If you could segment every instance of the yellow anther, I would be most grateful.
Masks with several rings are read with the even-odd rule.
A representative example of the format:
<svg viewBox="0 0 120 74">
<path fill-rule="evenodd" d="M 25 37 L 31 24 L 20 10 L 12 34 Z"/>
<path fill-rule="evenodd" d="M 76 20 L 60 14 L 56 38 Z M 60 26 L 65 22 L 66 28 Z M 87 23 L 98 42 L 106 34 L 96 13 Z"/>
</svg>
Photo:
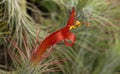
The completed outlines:
<svg viewBox="0 0 120 74">
<path fill-rule="evenodd" d="M 79 27 L 81 24 L 79 21 L 76 21 L 75 24 L 75 26 Z"/>
<path fill-rule="evenodd" d="M 69 27 L 70 30 L 74 28 L 78 27 L 82 24 L 78 21 L 75 21 L 75 24 L 70 26 Z"/>
<path fill-rule="evenodd" d="M 69 27 L 70 30 L 74 28 L 75 28 L 77 27 L 73 25 Z"/>
</svg>

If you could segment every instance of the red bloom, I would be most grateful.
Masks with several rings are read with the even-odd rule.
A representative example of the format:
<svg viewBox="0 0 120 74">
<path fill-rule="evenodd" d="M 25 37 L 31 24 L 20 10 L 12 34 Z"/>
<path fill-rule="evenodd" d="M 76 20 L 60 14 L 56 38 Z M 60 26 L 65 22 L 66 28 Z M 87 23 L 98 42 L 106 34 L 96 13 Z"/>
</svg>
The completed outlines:
<svg viewBox="0 0 120 74">
<path fill-rule="evenodd" d="M 38 63 L 41 59 L 43 55 L 47 49 L 48 48 L 52 46 L 57 43 L 62 42 L 60 41 L 64 41 L 67 46 L 72 46 L 75 42 L 76 38 L 74 34 L 69 30 L 76 27 L 76 26 L 80 26 L 80 22 L 77 21 L 76 23 L 75 16 L 75 10 L 73 7 L 71 15 L 66 26 L 63 28 L 51 34 L 47 37 L 45 39 L 37 48 L 35 51 L 34 49 L 31 60 L 33 63 Z M 66 39 L 70 40 L 71 42 L 72 43 L 67 42 Z"/>
</svg>

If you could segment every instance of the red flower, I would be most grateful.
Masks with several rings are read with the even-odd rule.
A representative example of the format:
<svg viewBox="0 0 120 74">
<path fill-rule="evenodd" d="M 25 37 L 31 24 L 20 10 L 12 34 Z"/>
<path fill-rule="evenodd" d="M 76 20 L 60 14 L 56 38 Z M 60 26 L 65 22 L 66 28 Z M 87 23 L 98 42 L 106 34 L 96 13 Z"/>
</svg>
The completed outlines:
<svg viewBox="0 0 120 74">
<path fill-rule="evenodd" d="M 71 15 L 66 26 L 63 28 L 51 34 L 47 37 L 45 39 L 37 48 L 35 51 L 34 49 L 31 60 L 33 63 L 38 63 L 41 59 L 47 48 L 48 48 L 54 45 L 54 44 L 59 43 L 59 42 L 64 41 L 67 46 L 71 46 L 75 43 L 76 37 L 70 30 L 73 28 L 77 28 L 75 27 L 80 26 L 80 22 L 79 22 L 75 20 L 75 10 L 73 7 Z M 66 39 L 70 40 L 71 42 L 72 43 L 67 42 Z"/>
</svg>

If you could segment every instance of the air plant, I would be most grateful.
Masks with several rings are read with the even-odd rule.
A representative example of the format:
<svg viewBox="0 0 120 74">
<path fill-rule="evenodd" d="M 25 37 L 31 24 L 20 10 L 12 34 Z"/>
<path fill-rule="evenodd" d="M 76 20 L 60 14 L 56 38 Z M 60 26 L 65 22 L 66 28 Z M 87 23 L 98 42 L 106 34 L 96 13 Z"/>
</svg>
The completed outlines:
<svg viewBox="0 0 120 74">
<path fill-rule="evenodd" d="M 32 63 L 33 65 L 39 63 L 40 63 L 40 60 L 41 62 L 43 56 L 45 53 L 45 52 L 49 47 L 54 45 L 55 44 L 60 42 L 64 40 L 66 45 L 68 46 L 72 46 L 74 43 L 76 39 L 74 34 L 71 32 L 69 31 L 72 29 L 80 26 L 82 24 L 78 21 L 76 21 L 75 16 L 76 12 L 75 14 L 75 10 L 73 7 L 71 15 L 67 24 L 65 27 L 53 33 L 46 38 L 45 39 L 37 48 L 38 49 L 35 49 L 31 52 L 33 53 L 31 57 L 31 60 L 29 60 L 30 56 L 29 57 L 30 51 L 26 46 L 28 45 L 26 43 L 27 41 L 24 42 L 25 46 L 26 50 L 27 48 L 26 53 L 28 54 L 26 54 L 19 49 L 19 48 L 16 43 L 17 42 L 13 42 L 10 44 L 14 44 L 13 45 L 18 51 L 20 55 L 21 59 L 17 59 L 18 56 L 16 55 L 14 56 L 14 54 L 12 52 L 8 54 L 12 54 L 9 56 L 13 57 L 13 56 L 17 58 L 13 58 L 13 60 L 15 60 L 18 62 L 13 61 L 14 65 L 20 65 L 18 64 L 22 65 L 21 61 L 23 61 L 23 65 L 25 62 L 29 62 L 28 65 Z M 53 64 L 56 63 L 57 63 L 57 60 L 55 60 L 55 62 L 51 59 Z M 67 42 L 66 39 L 70 40 L 71 42 L 72 43 Z M 35 69 L 33 68 L 35 67 L 31 68 L 29 69 Z M 48 59 L 47 63 L 48 62 L 50 63 Z M 49 67 L 49 63 L 47 66 Z M 51 70 L 49 71 L 53 71 L 55 70 Z M 20 72 L 20 71 L 21 70 L 17 71 Z M 24 73 L 23 71 L 22 73 Z M 59 60 L 58 62 L 59 63 Z M 25 72 L 25 69 L 24 70 Z"/>
<path fill-rule="evenodd" d="M 38 74 L 48 74 L 52 72 L 53 73 L 58 74 L 62 73 L 63 74 L 114 74 L 119 73 L 120 68 L 118 67 L 120 66 L 119 61 L 119 48 L 120 50 L 119 43 L 119 29 L 120 31 L 119 24 L 119 18 L 120 20 L 119 14 L 120 12 L 119 7 L 120 5 L 111 5 L 109 0 L 40 0 L 33 0 L 35 1 L 29 0 L 38 6 L 41 6 L 45 8 L 45 9 L 49 11 L 47 13 L 43 12 L 41 12 L 41 9 L 37 10 L 38 9 L 31 9 L 30 7 L 26 6 L 27 2 L 24 0 L 19 1 L 17 0 L 9 1 L 11 0 L 2 0 L 2 3 L 6 3 L 5 8 L 7 10 L 9 15 L 7 15 L 9 19 L 8 27 L 10 32 L 9 34 L 10 40 L 9 53 L 12 59 L 13 64 L 12 72 L 16 74 L 24 74 L 26 73 L 31 74 L 29 73 Z M 72 21 L 64 27 L 56 32 L 53 32 L 59 28 L 64 25 L 67 20 L 68 14 L 67 16 L 68 11 L 73 7 L 75 7 L 76 11 L 75 13 L 73 8 L 73 15 L 72 19 L 70 16 L 70 19 L 75 21 Z M 36 17 L 40 16 L 40 23 L 37 23 L 29 16 L 27 12 L 26 8 L 28 8 L 35 12 L 32 17 Z M 70 42 L 65 39 L 67 37 L 69 41 L 69 37 L 70 39 L 71 43 L 76 44 L 74 46 L 70 47 L 66 46 L 63 44 L 55 45 L 55 46 L 51 48 L 49 48 L 55 44 L 65 40 L 68 42 Z M 36 32 L 40 29 L 39 35 L 38 33 L 38 41 L 37 43 L 44 38 L 45 38 L 38 46 L 36 45 L 34 41 L 36 37 Z M 87 24 L 81 22 L 90 22 L 91 24 L 92 25 L 86 28 L 84 25 L 78 28 L 75 27 L 79 26 L 81 24 Z M 67 28 L 68 27 L 66 32 L 62 33 L 60 33 L 61 38 L 56 37 L 58 34 L 66 28 L 67 25 Z M 69 32 L 68 36 L 69 34 L 74 36 L 72 37 L 66 36 L 67 32 Z M 51 33 L 52 32 L 54 33 L 50 34 L 46 39 L 46 34 L 47 34 Z M 77 23 L 76 19 L 80 21 L 78 25 L 75 24 Z M 72 33 L 75 33 L 77 37 L 76 38 L 76 43 L 75 40 L 75 35 Z M 53 40 L 49 40 L 50 37 L 53 37 Z M 44 43 L 45 45 L 48 41 L 48 45 L 45 46 Z M 71 26 L 68 26 L 70 23 L 72 23 Z M 15 41 L 15 43 L 10 41 Z M 10 46 L 12 44 L 14 47 Z M 40 27 L 44 27 L 44 29 L 42 28 Z M 71 29 L 73 28 L 77 28 L 75 29 Z M 54 37 L 51 35 L 55 35 Z M 4 36 L 3 33 L 2 36 Z M 39 20 L 38 18 L 37 21 Z M 71 40 L 73 37 L 72 41 Z M 55 49 L 54 51 L 52 50 Z"/>
<path fill-rule="evenodd" d="M 59 60 L 55 57 L 46 61 L 45 60 L 43 57 L 43 54 L 44 56 L 46 50 L 51 46 L 64 40 L 66 45 L 68 46 L 72 46 L 74 43 L 76 39 L 75 40 L 75 35 L 71 32 L 69 31 L 72 29 L 77 27 L 81 25 L 80 22 L 75 20 L 75 10 L 73 7 L 71 15 L 67 24 L 65 27 L 51 34 L 46 38 L 45 37 L 45 41 L 44 39 L 43 42 L 38 45 L 37 49 L 35 49 L 32 51 L 32 55 L 30 58 L 29 54 L 31 54 L 31 53 L 27 51 L 31 51 L 26 47 L 27 46 L 26 41 L 24 42 L 26 48 L 26 53 L 29 53 L 27 54 L 26 54 L 19 49 L 19 48 L 16 44 L 16 43 L 12 41 L 11 44 L 13 44 L 13 45 L 18 51 L 20 56 L 17 55 L 13 53 L 10 53 L 12 58 L 13 56 L 16 57 L 12 59 L 17 61 L 13 61 L 14 65 L 16 65 L 18 68 L 20 64 L 22 66 L 22 70 L 21 68 L 17 70 L 18 71 L 13 73 L 25 73 L 27 72 L 28 74 L 31 73 L 39 73 L 54 72 L 59 71 L 59 67 L 52 68 L 47 69 L 48 67 L 56 65 L 59 65 L 64 59 Z M 72 43 L 68 43 L 65 39 L 69 39 L 71 42 Z M 21 57 L 21 59 L 18 59 L 18 57 Z M 27 64 L 24 63 L 28 62 L 27 63 Z M 50 54 L 49 52 L 48 54 Z M 58 68 L 58 70 L 56 69 Z M 46 62 L 43 62 L 44 61 Z M 29 68 L 26 68 L 27 67 Z M 41 71 L 38 71 L 39 70 Z"/>
</svg>

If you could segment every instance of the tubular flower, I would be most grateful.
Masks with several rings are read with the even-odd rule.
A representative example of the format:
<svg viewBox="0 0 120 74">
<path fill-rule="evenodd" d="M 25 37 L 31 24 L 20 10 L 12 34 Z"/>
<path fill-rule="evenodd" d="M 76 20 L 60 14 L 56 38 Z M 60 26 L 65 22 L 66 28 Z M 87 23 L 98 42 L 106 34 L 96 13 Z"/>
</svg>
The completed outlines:
<svg viewBox="0 0 120 74">
<path fill-rule="evenodd" d="M 79 21 L 75 20 L 75 10 L 76 9 L 72 8 L 72 11 L 69 19 L 67 25 L 63 28 L 51 34 L 43 40 L 41 44 L 38 46 L 36 50 L 33 50 L 33 55 L 32 53 L 31 59 L 32 63 L 39 63 L 41 60 L 43 55 L 47 49 L 48 48 L 52 46 L 57 43 L 62 42 L 60 41 L 64 41 L 67 46 L 73 46 L 75 42 L 76 38 L 75 34 L 70 31 L 70 30 L 80 26 L 81 24 Z M 72 43 L 67 42 L 66 39 L 70 40 L 71 42 Z"/>
</svg>

